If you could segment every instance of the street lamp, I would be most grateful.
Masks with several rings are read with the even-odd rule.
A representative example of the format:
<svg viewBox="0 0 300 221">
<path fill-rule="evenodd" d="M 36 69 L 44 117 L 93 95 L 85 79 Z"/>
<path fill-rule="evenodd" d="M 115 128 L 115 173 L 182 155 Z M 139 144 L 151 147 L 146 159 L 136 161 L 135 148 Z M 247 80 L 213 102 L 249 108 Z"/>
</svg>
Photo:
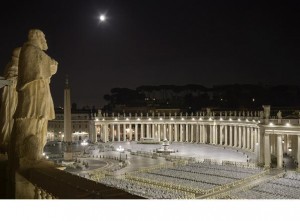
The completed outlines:
<svg viewBox="0 0 300 221">
<path fill-rule="evenodd" d="M 118 153 L 119 151 L 120 153 L 119 161 L 121 161 L 121 154 L 124 150 L 124 148 L 120 145 L 117 149 Z"/>
</svg>

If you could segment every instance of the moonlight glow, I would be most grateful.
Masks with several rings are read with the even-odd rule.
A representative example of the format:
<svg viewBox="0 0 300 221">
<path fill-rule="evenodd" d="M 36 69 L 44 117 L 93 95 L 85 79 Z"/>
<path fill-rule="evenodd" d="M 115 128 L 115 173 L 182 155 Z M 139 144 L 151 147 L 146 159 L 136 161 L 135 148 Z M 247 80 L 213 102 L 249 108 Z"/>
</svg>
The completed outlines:
<svg viewBox="0 0 300 221">
<path fill-rule="evenodd" d="M 106 19 L 105 15 L 100 15 L 99 19 L 100 19 L 101 22 L 105 21 Z"/>
</svg>

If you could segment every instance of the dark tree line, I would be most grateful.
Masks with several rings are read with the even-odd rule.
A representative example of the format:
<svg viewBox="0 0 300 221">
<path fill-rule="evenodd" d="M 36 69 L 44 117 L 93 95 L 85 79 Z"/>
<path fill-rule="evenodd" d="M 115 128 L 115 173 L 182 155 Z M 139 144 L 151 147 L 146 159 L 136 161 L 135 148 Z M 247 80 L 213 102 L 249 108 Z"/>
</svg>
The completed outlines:
<svg viewBox="0 0 300 221">
<path fill-rule="evenodd" d="M 222 85 L 214 86 L 210 88 L 195 84 L 182 86 L 170 85 L 148 86 L 141 86 L 135 89 L 121 88 L 113 88 L 110 94 L 104 95 L 104 99 L 109 103 L 104 107 L 104 111 L 113 111 L 116 106 L 121 105 L 125 107 L 145 107 L 168 108 L 177 108 L 191 112 L 197 111 L 203 108 L 210 107 L 215 108 L 228 109 L 232 108 L 239 109 L 259 109 L 266 104 L 271 105 L 274 107 L 287 107 L 300 108 L 300 86 L 292 85 L 278 85 L 274 86 L 242 84 Z"/>
</svg>

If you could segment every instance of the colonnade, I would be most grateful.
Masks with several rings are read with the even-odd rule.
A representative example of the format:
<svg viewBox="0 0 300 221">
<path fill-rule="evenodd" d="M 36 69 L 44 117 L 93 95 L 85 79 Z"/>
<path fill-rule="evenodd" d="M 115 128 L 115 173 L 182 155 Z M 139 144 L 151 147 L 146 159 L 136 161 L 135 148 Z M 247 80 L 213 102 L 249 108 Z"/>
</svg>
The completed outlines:
<svg viewBox="0 0 300 221">
<path fill-rule="evenodd" d="M 278 168 L 283 168 L 283 157 L 285 153 L 291 156 L 298 162 L 300 162 L 300 126 L 294 126 L 292 127 L 288 124 L 274 125 L 275 121 L 265 121 L 262 125 L 258 119 L 249 119 L 240 120 L 239 118 L 235 119 L 230 118 L 225 120 L 221 118 L 215 119 L 210 118 L 204 119 L 200 118 L 196 119 L 192 117 L 184 119 L 185 118 L 148 118 L 144 118 L 130 119 L 104 118 L 100 120 L 91 121 L 90 127 L 91 133 L 90 139 L 94 142 L 100 141 L 105 142 L 139 141 L 143 138 L 153 139 L 159 141 L 166 139 L 171 142 L 182 142 L 206 144 L 233 147 L 247 151 L 254 152 L 257 157 L 257 162 L 267 168 L 271 167 L 271 159 L 276 158 Z M 299 163 L 298 167 L 300 171 Z"/>
<path fill-rule="evenodd" d="M 297 133 L 289 133 L 291 132 L 287 130 L 278 132 L 280 131 L 275 132 L 269 129 L 266 129 L 264 133 L 263 139 L 261 140 L 261 144 L 263 147 L 260 154 L 261 162 L 264 162 L 264 167 L 269 168 L 270 168 L 272 162 L 272 158 L 276 159 L 276 164 L 279 169 L 284 167 L 283 162 L 283 155 L 287 155 L 291 157 L 297 162 L 298 162 L 298 170 L 300 170 L 300 135 L 297 131 Z"/>
<path fill-rule="evenodd" d="M 122 141 L 138 141 L 142 138 L 150 138 L 161 141 L 161 140 L 166 139 L 172 142 L 180 142 L 199 143 L 216 145 L 229 146 L 245 149 L 249 151 L 254 151 L 256 145 L 259 141 L 260 137 L 260 132 L 257 123 L 252 122 L 224 121 L 213 121 L 209 120 L 205 121 L 185 120 L 187 121 L 179 120 L 172 120 L 168 122 L 158 120 L 136 121 L 135 122 L 129 121 L 118 121 L 112 120 L 98 121 L 94 126 L 93 132 L 94 136 L 92 136 L 94 142 L 99 141 L 107 142 Z"/>
</svg>

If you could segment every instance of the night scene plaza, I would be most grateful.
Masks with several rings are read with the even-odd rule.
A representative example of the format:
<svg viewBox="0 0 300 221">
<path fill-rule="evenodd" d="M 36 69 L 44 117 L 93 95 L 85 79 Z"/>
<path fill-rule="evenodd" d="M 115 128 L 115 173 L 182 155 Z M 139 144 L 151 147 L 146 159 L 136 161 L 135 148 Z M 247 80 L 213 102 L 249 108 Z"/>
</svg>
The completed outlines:
<svg viewBox="0 0 300 221">
<path fill-rule="evenodd" d="M 1 39 L 0 66 L 2 70 L 0 80 L 0 199 L 105 199 L 146 201 L 162 199 L 200 201 L 207 199 L 231 201 L 237 200 L 282 199 L 287 200 L 300 199 L 300 61 L 299 55 L 300 29 L 300 4 L 295 1 L 275 1 L 270 4 L 257 1 L 138 1 L 100 1 L 92 0 L 76 2 L 35 0 L 28 2 L 7 2 L 12 9 L 0 14 L 0 21 L 3 32 Z"/>
</svg>

